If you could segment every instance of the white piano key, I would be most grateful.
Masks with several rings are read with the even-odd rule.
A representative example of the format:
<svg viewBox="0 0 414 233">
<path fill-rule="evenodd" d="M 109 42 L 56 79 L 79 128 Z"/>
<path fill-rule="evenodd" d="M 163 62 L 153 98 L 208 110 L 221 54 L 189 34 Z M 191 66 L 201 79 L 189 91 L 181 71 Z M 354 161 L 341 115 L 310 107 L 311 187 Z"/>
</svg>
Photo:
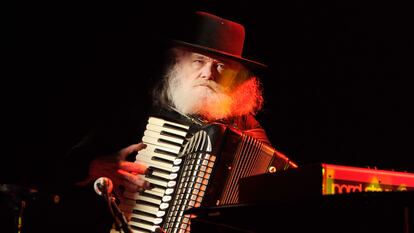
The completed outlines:
<svg viewBox="0 0 414 233">
<path fill-rule="evenodd" d="M 151 152 L 155 158 L 158 158 L 163 159 L 169 161 L 173 163 L 177 158 L 178 157 L 173 156 L 160 153 L 155 152 Z"/>
<path fill-rule="evenodd" d="M 132 215 L 131 213 L 131 218 L 133 217 L 138 219 L 153 223 L 153 224 L 157 225 L 161 223 L 162 222 L 162 218 L 157 218 L 145 215 L 139 214 L 137 214 L 133 213 Z"/>
<path fill-rule="evenodd" d="M 142 203 L 138 204 L 134 204 L 133 206 L 133 209 L 136 210 L 150 214 L 156 215 L 158 217 L 162 217 L 165 213 L 165 211 L 160 211 L 159 207 L 156 207 Z"/>
<path fill-rule="evenodd" d="M 155 144 L 147 144 L 147 147 L 144 149 L 142 150 L 148 150 L 154 153 L 155 153 L 156 150 L 161 150 L 172 153 L 176 155 L 177 155 L 176 150 L 175 150 L 168 148 L 163 147 Z"/>
<path fill-rule="evenodd" d="M 144 230 L 146 231 L 135 229 L 131 229 L 132 233 L 148 233 L 148 231 Z M 118 233 L 120 232 L 116 230 L 114 230 L 114 232 L 112 232 L 112 229 L 110 233 L 115 233 L 115 232 Z"/>
<path fill-rule="evenodd" d="M 157 226 L 151 225 L 147 223 L 139 222 L 130 221 L 129 224 L 133 226 L 135 226 L 139 228 L 145 229 L 153 232 L 153 230 L 154 232 Z"/>
<path fill-rule="evenodd" d="M 155 161 L 161 161 L 167 164 L 173 164 L 173 163 L 176 158 L 176 156 L 173 160 L 172 158 L 164 159 L 165 156 L 160 155 L 159 157 L 158 154 L 158 153 L 153 152 L 149 150 L 144 149 L 140 151 L 139 152 L 136 158 L 138 159 L 144 157 L 147 159 L 153 160 Z M 162 159 L 164 160 L 160 160 L 160 158 Z M 157 159 L 158 157 L 158 160 Z"/>
<path fill-rule="evenodd" d="M 143 176 L 144 180 L 145 180 L 153 184 L 158 185 L 164 187 L 169 187 L 168 184 L 168 182 L 160 180 L 155 179 L 150 177 L 146 177 L 144 178 Z"/>
<path fill-rule="evenodd" d="M 173 161 L 169 160 L 160 159 L 160 156 L 156 155 L 157 154 L 150 153 L 147 151 L 140 151 L 136 158 L 136 162 L 146 163 L 150 163 L 154 164 L 157 167 L 163 167 L 169 171 L 170 170 L 172 166 L 179 166 L 182 160 L 180 159 L 174 159 Z M 173 169 L 178 171 L 179 169 L 178 167 L 178 170 L 175 168 Z M 180 161 L 175 161 L 175 160 L 179 160 Z"/>
<path fill-rule="evenodd" d="M 148 232 L 147 230 L 137 229 L 132 228 L 131 230 L 130 228 L 131 232 L 132 233 L 148 233 Z M 113 228 L 110 230 L 110 233 L 119 233 L 119 231 L 117 229 Z"/>
<path fill-rule="evenodd" d="M 146 130 L 149 130 L 157 132 L 162 132 L 162 131 L 177 135 L 184 137 L 187 135 L 187 131 L 183 131 L 171 128 L 164 127 L 156 125 L 148 124 L 147 123 Z"/>
<path fill-rule="evenodd" d="M 163 153 L 161 152 L 155 152 L 153 145 L 152 146 L 151 144 L 152 148 L 148 148 L 148 147 L 140 151 L 139 150 L 140 154 L 144 154 L 153 156 L 154 157 L 159 158 L 173 162 L 173 161 L 177 159 L 177 156 L 172 155 Z"/>
<path fill-rule="evenodd" d="M 183 128 L 183 130 L 188 130 L 190 127 L 186 125 L 181 124 L 169 121 L 164 120 L 160 118 L 154 117 L 150 117 L 148 121 L 150 124 L 159 125 L 157 126 L 162 126 L 167 123 L 168 124 L 178 127 Z"/>
<path fill-rule="evenodd" d="M 159 139 L 163 139 L 169 142 L 180 144 L 180 145 L 183 144 L 184 140 L 183 138 L 175 137 L 168 135 L 164 135 L 159 132 L 149 130 L 145 130 L 144 133 L 145 136 L 147 136 Z"/>
<path fill-rule="evenodd" d="M 135 200 L 139 201 L 143 201 L 154 204 L 159 205 L 163 202 L 161 201 L 163 200 L 155 198 L 142 195 L 141 195 Z"/>
<path fill-rule="evenodd" d="M 151 144 L 158 145 L 162 147 L 168 148 L 174 151 L 174 153 L 176 153 L 178 154 L 181 148 L 180 146 L 174 145 L 159 141 L 157 140 L 159 139 L 143 135 L 142 140 L 145 144 Z"/>
<path fill-rule="evenodd" d="M 161 198 L 163 197 L 166 190 L 166 189 L 158 187 L 155 187 L 151 189 L 144 190 L 143 193 L 146 193 L 152 195 L 157 196 Z M 129 199 L 136 200 L 141 194 L 138 192 L 131 192 L 125 191 L 123 194 L 124 197 Z"/>
<path fill-rule="evenodd" d="M 165 162 L 157 161 L 152 160 L 152 159 L 147 156 L 143 155 L 145 156 L 137 156 L 137 157 L 136 161 L 140 162 L 145 163 L 149 166 L 152 166 L 156 168 L 171 172 L 176 172 L 180 169 L 179 168 L 178 166 L 174 166 Z"/>
<path fill-rule="evenodd" d="M 167 173 L 154 170 L 151 174 L 153 176 L 159 177 L 162 178 L 169 180 L 173 180 L 177 178 L 178 174 L 176 173 Z"/>
<path fill-rule="evenodd" d="M 164 195 L 165 191 L 165 189 L 157 187 L 154 188 L 145 190 L 142 192 L 147 193 L 153 195 L 162 197 Z"/>
</svg>

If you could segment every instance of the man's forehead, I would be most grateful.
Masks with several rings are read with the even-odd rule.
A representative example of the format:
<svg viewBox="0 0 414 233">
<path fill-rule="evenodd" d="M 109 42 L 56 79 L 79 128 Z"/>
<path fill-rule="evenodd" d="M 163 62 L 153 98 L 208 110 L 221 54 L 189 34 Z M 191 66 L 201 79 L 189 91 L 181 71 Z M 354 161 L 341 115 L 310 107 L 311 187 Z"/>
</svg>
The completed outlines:
<svg viewBox="0 0 414 233">
<path fill-rule="evenodd" d="M 230 59 L 229 59 L 222 57 L 209 54 L 205 54 L 197 52 L 190 52 L 190 56 L 193 58 L 206 59 L 212 59 L 216 61 L 221 62 L 228 64 L 240 65 L 239 64 L 239 63 Z"/>
</svg>

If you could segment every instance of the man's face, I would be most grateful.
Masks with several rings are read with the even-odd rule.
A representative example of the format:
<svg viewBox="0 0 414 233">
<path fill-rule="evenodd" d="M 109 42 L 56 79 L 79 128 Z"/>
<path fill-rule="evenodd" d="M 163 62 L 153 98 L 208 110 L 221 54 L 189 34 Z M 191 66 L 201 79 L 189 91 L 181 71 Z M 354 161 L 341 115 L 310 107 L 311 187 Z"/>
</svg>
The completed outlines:
<svg viewBox="0 0 414 233">
<path fill-rule="evenodd" d="M 179 50 L 183 53 L 177 53 L 177 64 L 169 71 L 169 95 L 175 107 L 184 114 L 198 114 L 210 120 L 214 120 L 233 116 L 246 114 L 252 111 L 257 106 L 257 99 L 262 99 L 261 94 L 258 88 L 258 83 L 256 79 L 244 78 L 240 78 L 243 73 L 241 65 L 235 62 L 205 55 L 200 53 Z"/>
<path fill-rule="evenodd" d="M 184 55 L 181 61 L 183 82 L 191 83 L 193 88 L 200 89 L 200 90 L 207 89 L 203 91 L 216 93 L 221 91 L 227 94 L 235 84 L 237 74 L 240 69 L 240 64 L 227 60 L 215 58 L 198 53 L 191 52 Z"/>
</svg>

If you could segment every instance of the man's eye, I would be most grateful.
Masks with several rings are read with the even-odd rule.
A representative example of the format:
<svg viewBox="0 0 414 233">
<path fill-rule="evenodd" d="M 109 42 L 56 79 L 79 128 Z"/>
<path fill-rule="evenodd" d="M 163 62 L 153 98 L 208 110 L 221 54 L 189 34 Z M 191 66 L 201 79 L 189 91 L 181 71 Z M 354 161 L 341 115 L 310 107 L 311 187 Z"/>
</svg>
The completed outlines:
<svg viewBox="0 0 414 233">
<path fill-rule="evenodd" d="M 217 70 L 220 72 L 225 70 L 226 69 L 226 65 L 222 63 L 217 63 Z"/>
<path fill-rule="evenodd" d="M 203 60 L 199 59 L 196 59 L 192 61 L 193 65 L 193 66 L 198 68 L 203 66 L 205 62 Z"/>
</svg>

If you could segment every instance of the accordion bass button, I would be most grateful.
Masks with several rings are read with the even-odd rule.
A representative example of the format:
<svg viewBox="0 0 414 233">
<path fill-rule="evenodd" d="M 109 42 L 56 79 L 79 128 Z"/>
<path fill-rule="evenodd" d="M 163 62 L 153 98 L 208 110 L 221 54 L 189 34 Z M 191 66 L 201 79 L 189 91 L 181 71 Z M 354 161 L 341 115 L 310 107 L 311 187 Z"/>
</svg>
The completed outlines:
<svg viewBox="0 0 414 233">
<path fill-rule="evenodd" d="M 169 177 L 171 180 L 174 179 L 176 179 L 178 175 L 177 173 L 171 173 Z"/>
<path fill-rule="evenodd" d="M 162 218 L 155 218 L 153 221 L 154 224 L 156 225 L 160 224 L 163 220 Z"/>
<path fill-rule="evenodd" d="M 178 172 L 180 168 L 179 166 L 174 166 L 171 168 L 171 172 Z"/>
<path fill-rule="evenodd" d="M 170 196 L 164 196 L 162 199 L 163 202 L 167 202 L 171 201 L 172 197 Z"/>
<path fill-rule="evenodd" d="M 167 203 L 161 203 L 160 208 L 161 209 L 163 210 L 168 208 L 169 206 L 169 204 Z"/>
<path fill-rule="evenodd" d="M 165 211 L 157 211 L 155 215 L 158 217 L 163 217 L 165 215 Z"/>
<path fill-rule="evenodd" d="M 176 185 L 176 181 L 169 181 L 167 184 L 168 187 L 175 187 Z"/>
<path fill-rule="evenodd" d="M 175 189 L 167 188 L 165 192 L 165 194 L 168 194 L 166 195 L 171 194 L 175 191 L 173 190 Z"/>
<path fill-rule="evenodd" d="M 181 164 L 182 160 L 183 159 L 178 158 L 176 159 L 175 159 L 173 163 L 174 165 L 178 165 Z"/>
</svg>

